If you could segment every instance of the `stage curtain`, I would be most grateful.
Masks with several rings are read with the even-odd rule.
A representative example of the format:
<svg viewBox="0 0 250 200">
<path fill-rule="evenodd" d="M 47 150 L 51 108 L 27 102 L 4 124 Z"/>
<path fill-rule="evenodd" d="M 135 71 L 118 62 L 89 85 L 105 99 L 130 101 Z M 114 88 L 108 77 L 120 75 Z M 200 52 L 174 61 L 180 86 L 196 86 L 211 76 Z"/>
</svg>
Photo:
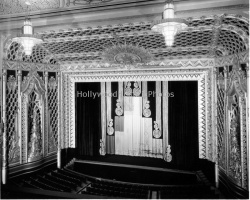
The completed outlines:
<svg viewBox="0 0 250 200">
<path fill-rule="evenodd" d="M 100 93 L 100 83 L 76 83 L 76 137 L 77 151 L 79 156 L 94 156 L 99 155 L 99 150 L 101 134 L 101 98 L 93 95 Z"/>
<path fill-rule="evenodd" d="M 181 82 L 175 81 L 169 81 L 169 93 L 173 92 L 174 97 L 169 97 L 169 136 L 171 148 L 172 158 L 172 163 L 181 169 L 193 169 L 198 161 L 198 151 L 199 153 L 198 144 L 198 100 L 197 81 L 185 81 Z"/>
</svg>

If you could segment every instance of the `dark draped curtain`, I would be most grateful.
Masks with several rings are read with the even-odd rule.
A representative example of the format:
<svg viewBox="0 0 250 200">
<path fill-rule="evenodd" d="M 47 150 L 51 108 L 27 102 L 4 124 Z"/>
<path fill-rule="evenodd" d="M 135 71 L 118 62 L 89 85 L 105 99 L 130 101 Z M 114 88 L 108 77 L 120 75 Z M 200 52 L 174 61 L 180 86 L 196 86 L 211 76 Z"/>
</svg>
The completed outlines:
<svg viewBox="0 0 250 200">
<path fill-rule="evenodd" d="M 198 85 L 197 81 L 169 81 L 169 93 L 173 92 L 175 97 L 169 97 L 169 138 L 171 147 L 172 159 L 172 164 L 181 169 L 195 169 L 197 166 L 199 154 L 198 141 Z"/>
<path fill-rule="evenodd" d="M 99 155 L 99 151 L 101 134 L 101 97 L 95 96 L 93 95 L 100 93 L 100 83 L 76 83 L 76 122 L 76 141 L 77 147 L 76 151 L 79 156 L 94 156 Z"/>
</svg>

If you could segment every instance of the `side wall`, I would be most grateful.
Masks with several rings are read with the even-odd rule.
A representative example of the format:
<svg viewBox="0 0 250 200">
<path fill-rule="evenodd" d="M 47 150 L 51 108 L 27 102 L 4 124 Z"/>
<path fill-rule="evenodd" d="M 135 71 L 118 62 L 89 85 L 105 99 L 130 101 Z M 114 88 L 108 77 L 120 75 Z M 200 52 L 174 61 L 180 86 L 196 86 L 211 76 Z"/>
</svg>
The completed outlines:
<svg viewBox="0 0 250 200">
<path fill-rule="evenodd" d="M 229 198 L 248 198 L 248 192 L 249 188 L 248 181 L 248 156 L 249 146 L 248 142 L 249 132 L 249 117 L 247 113 L 249 113 L 249 76 L 248 59 L 243 60 L 241 56 L 237 57 L 227 58 L 224 59 L 224 63 L 228 63 L 223 67 L 218 67 L 216 74 L 217 78 L 216 85 L 217 117 L 217 135 L 218 157 L 218 167 L 219 187 L 225 194 L 229 194 Z"/>
</svg>

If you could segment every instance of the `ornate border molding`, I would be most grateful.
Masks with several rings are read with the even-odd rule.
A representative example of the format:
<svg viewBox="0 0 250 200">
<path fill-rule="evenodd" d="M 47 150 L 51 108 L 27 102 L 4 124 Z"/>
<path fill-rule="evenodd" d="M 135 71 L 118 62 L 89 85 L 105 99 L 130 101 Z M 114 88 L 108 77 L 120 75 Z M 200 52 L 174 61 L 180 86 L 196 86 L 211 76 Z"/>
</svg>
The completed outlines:
<svg viewBox="0 0 250 200">
<path fill-rule="evenodd" d="M 78 72 L 94 70 L 130 70 L 135 69 L 133 70 L 159 69 L 163 69 L 190 68 L 211 68 L 215 66 L 215 62 L 214 59 L 211 59 L 205 58 L 203 59 L 196 59 L 172 60 L 167 59 L 162 61 L 152 61 L 148 63 L 142 64 L 144 63 L 138 63 L 133 65 L 125 64 L 120 64 L 98 63 L 82 63 L 68 64 L 64 64 L 60 66 L 60 70 L 63 72 L 73 72 L 71 71 Z"/>
<path fill-rule="evenodd" d="M 126 70 L 108 71 L 70 72 L 62 72 L 62 100 L 63 100 L 61 109 L 62 111 L 62 116 L 64 116 L 61 132 L 64 134 L 63 138 L 63 148 L 69 148 L 67 147 L 75 148 L 75 129 L 76 131 L 75 122 L 75 83 L 80 82 L 94 82 L 117 81 L 134 81 L 132 80 L 145 81 L 151 80 L 160 81 L 198 81 L 198 96 L 199 118 L 199 157 L 213 160 L 212 156 L 212 147 L 209 147 L 211 139 L 212 135 L 211 122 L 212 115 L 211 114 L 211 100 L 212 96 L 211 91 L 209 84 L 211 84 L 211 78 L 208 77 L 211 75 L 211 69 L 171 69 L 160 69 L 156 70 Z"/>
<path fill-rule="evenodd" d="M 245 51 L 245 52 L 238 53 L 237 55 L 223 56 L 225 57 L 216 58 L 215 61 L 215 67 L 222 67 L 230 65 L 233 65 L 234 63 L 234 59 L 237 58 L 238 58 L 239 62 L 242 63 L 249 63 L 249 51 Z"/>
<path fill-rule="evenodd" d="M 31 71 L 35 70 L 40 71 L 53 71 L 53 72 L 61 70 L 59 65 L 48 64 L 34 63 L 23 62 L 17 61 L 10 61 L 4 60 L 3 63 L 3 69 L 10 70 L 22 70 Z"/>
</svg>

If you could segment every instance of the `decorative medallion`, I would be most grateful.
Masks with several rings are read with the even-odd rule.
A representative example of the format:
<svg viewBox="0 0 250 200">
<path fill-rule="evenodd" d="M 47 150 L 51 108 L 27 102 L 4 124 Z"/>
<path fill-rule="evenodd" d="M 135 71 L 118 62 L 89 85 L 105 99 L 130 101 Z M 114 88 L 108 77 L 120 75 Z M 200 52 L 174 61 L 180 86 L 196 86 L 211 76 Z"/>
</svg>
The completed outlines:
<svg viewBox="0 0 250 200">
<path fill-rule="evenodd" d="M 161 131 L 160 131 L 158 123 L 155 121 L 154 122 L 154 129 L 153 134 L 154 138 L 155 138 L 157 139 L 161 137 Z"/>
<path fill-rule="evenodd" d="M 108 135 L 113 135 L 114 131 L 113 124 L 113 120 L 112 118 L 109 122 L 107 130 Z"/>
<path fill-rule="evenodd" d="M 131 96 L 132 95 L 131 82 L 127 81 L 129 82 L 125 82 L 125 96 Z"/>
<path fill-rule="evenodd" d="M 105 155 L 105 150 L 104 152 L 105 146 L 103 140 L 100 139 L 100 147 L 99 151 L 100 155 Z"/>
<path fill-rule="evenodd" d="M 152 61 L 152 55 L 145 49 L 141 47 L 135 45 L 129 44 L 123 44 L 121 45 L 119 44 L 105 50 L 102 57 L 103 57 L 103 60 L 109 63 L 124 64 L 144 63 L 149 62 L 151 59 Z"/>
<path fill-rule="evenodd" d="M 141 92 L 141 88 L 140 88 L 138 83 L 136 80 L 134 83 L 133 95 L 136 96 L 140 96 Z"/>
<path fill-rule="evenodd" d="M 149 109 L 150 107 L 150 103 L 149 105 L 150 101 L 146 101 L 144 106 L 143 115 L 145 117 L 150 117 L 151 115 L 151 110 Z"/>
<path fill-rule="evenodd" d="M 123 110 L 121 106 L 121 103 L 119 99 L 117 99 L 117 103 L 116 104 L 117 108 L 115 110 L 116 115 L 118 116 L 122 116 L 123 112 Z"/>
<path fill-rule="evenodd" d="M 166 162 L 171 162 L 172 160 L 171 149 L 171 145 L 167 145 L 165 154 L 164 159 Z"/>
</svg>

